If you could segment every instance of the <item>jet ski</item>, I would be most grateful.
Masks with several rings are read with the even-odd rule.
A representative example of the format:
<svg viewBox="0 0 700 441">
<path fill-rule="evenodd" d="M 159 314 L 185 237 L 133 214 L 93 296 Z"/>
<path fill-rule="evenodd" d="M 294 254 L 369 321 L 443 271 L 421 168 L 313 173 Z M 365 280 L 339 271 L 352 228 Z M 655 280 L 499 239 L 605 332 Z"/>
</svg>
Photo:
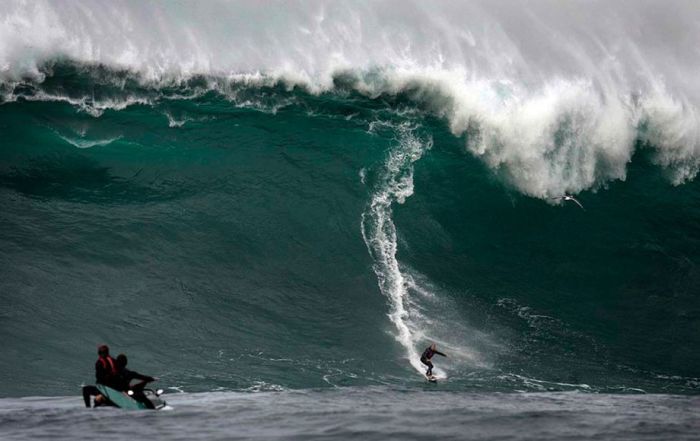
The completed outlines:
<svg viewBox="0 0 700 441">
<path fill-rule="evenodd" d="M 136 391 L 130 390 L 126 392 L 121 392 L 104 385 L 98 384 L 96 387 L 107 400 L 107 405 L 111 405 L 123 409 L 133 410 L 148 409 L 153 409 L 158 410 L 162 409 L 166 406 L 166 402 L 159 396 L 163 393 L 162 389 L 155 390 L 149 389 L 143 389 L 141 393 Z"/>
</svg>

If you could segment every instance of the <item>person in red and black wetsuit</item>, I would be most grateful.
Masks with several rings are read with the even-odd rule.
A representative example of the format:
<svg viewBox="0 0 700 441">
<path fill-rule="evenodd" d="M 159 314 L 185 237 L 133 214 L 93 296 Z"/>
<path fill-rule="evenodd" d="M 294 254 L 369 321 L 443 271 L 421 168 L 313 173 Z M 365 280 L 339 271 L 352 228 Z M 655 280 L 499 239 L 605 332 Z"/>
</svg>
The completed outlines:
<svg viewBox="0 0 700 441">
<path fill-rule="evenodd" d="M 95 364 L 95 371 L 96 383 L 108 386 L 113 387 L 116 380 L 117 370 L 116 362 L 109 354 L 109 347 L 106 345 L 100 345 L 98 348 L 98 359 Z M 83 396 L 86 407 L 90 407 L 90 396 L 95 396 L 95 407 L 104 404 L 104 398 L 99 391 L 94 385 L 83 386 Z"/>
<path fill-rule="evenodd" d="M 98 359 L 95 364 L 96 383 L 111 386 L 115 379 L 117 372 L 117 368 L 115 360 L 109 355 L 109 347 L 106 345 L 101 345 L 98 349 Z"/>
<path fill-rule="evenodd" d="M 431 377 L 432 373 L 433 365 L 431 361 L 432 357 L 436 354 L 447 357 L 444 353 L 437 351 L 435 342 L 425 350 L 422 354 L 420 360 L 424 365 L 428 366 L 428 370 L 426 372 L 426 376 Z"/>
</svg>

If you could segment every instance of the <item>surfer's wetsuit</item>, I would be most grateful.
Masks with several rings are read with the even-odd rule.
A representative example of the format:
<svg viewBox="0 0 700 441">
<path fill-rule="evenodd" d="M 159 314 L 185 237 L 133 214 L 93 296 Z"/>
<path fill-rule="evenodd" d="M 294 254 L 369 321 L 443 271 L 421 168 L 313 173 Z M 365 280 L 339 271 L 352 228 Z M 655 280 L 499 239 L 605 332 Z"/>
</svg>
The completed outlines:
<svg viewBox="0 0 700 441">
<path fill-rule="evenodd" d="M 117 373 L 114 385 L 114 389 L 121 391 L 126 391 L 130 389 L 143 389 L 146 383 L 156 380 L 152 377 L 143 375 L 125 368 L 123 368 Z M 130 384 L 133 379 L 141 380 L 142 382 L 132 387 Z"/>
<path fill-rule="evenodd" d="M 430 359 L 436 354 L 443 356 L 447 356 L 445 354 L 431 348 L 433 347 L 428 347 L 422 354 L 420 359 L 421 363 L 422 363 L 429 367 L 425 374 L 430 377 L 432 374 L 433 365 Z"/>
<path fill-rule="evenodd" d="M 143 391 L 145 385 L 149 382 L 155 381 L 154 377 L 147 376 L 130 370 L 125 367 L 121 367 L 115 377 L 113 388 L 119 391 L 125 392 L 129 390 L 133 392 L 132 398 L 144 404 L 148 408 L 153 409 L 154 407 L 152 402 L 147 399 Z M 135 379 L 142 381 L 132 386 L 131 381 Z"/>
</svg>

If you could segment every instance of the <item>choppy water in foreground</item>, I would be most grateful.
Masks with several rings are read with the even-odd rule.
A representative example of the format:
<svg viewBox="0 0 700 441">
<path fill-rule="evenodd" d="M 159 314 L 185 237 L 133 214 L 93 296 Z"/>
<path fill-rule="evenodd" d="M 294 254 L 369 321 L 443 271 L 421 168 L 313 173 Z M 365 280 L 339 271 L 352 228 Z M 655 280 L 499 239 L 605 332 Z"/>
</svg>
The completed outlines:
<svg viewBox="0 0 700 441">
<path fill-rule="evenodd" d="M 622 440 L 697 440 L 700 421 L 697 410 L 700 405 L 700 397 L 660 395 L 622 395 L 569 393 L 460 393 L 436 392 L 431 384 L 423 390 L 400 390 L 374 387 L 253 393 L 233 393 L 165 394 L 171 408 L 160 412 L 131 412 L 114 409 L 81 410 L 79 399 L 67 397 L 0 399 L 0 430 L 4 440 L 17 441 L 45 438 L 67 440 L 94 439 L 96 435 L 105 440 L 129 439 L 216 440 L 249 439 L 311 439 L 416 440 L 439 439 L 470 440 L 566 440 L 589 439 Z"/>
</svg>

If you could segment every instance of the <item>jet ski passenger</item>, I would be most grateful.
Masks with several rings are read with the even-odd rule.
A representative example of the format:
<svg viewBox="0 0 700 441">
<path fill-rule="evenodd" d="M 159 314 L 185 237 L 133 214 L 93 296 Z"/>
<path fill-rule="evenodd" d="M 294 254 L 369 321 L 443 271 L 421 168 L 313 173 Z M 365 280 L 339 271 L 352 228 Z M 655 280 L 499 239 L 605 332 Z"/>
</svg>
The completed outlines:
<svg viewBox="0 0 700 441">
<path fill-rule="evenodd" d="M 98 349 L 98 359 L 95 364 L 96 382 L 97 384 L 101 384 L 109 386 L 115 379 L 117 372 L 116 361 L 109 355 L 109 347 L 106 345 L 101 345 Z"/>
<path fill-rule="evenodd" d="M 144 375 L 126 368 L 128 360 L 125 354 L 118 354 L 116 361 L 116 365 L 117 371 L 113 385 L 114 389 L 124 392 L 131 390 L 134 393 L 130 396 L 138 401 L 146 405 L 146 407 L 153 409 L 154 407 L 150 400 L 147 399 L 144 393 L 144 389 L 147 383 L 157 380 L 153 377 Z M 130 384 L 134 380 L 141 380 L 140 382 L 133 385 Z"/>
<path fill-rule="evenodd" d="M 98 358 L 95 364 L 95 371 L 96 383 L 112 387 L 116 379 L 117 369 L 115 360 L 109 355 L 109 347 L 103 344 L 98 347 Z M 95 396 L 94 403 L 95 407 L 102 405 L 108 404 L 105 398 L 94 385 L 88 385 L 83 387 L 82 393 L 86 407 L 90 408 L 90 397 Z"/>
<path fill-rule="evenodd" d="M 432 357 L 436 354 L 447 357 L 444 353 L 437 351 L 435 342 L 430 347 L 426 348 L 422 354 L 420 360 L 424 365 L 428 366 L 428 370 L 426 372 L 426 376 L 431 377 L 432 373 L 433 365 L 431 361 Z"/>
</svg>

